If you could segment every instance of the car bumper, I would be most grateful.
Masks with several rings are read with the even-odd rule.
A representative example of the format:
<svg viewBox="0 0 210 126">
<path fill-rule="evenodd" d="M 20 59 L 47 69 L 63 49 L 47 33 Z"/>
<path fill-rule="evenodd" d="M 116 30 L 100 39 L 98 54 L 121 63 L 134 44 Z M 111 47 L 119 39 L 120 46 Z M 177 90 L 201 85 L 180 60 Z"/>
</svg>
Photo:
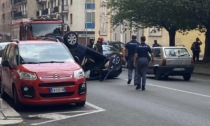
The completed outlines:
<svg viewBox="0 0 210 126">
<path fill-rule="evenodd" d="M 20 103 L 24 105 L 49 105 L 68 104 L 73 103 L 82 102 L 86 100 L 86 87 L 87 89 L 86 80 L 84 79 L 79 79 L 76 81 L 67 81 L 69 82 L 64 81 L 62 82 L 58 80 L 54 82 L 49 82 L 41 83 L 41 81 L 38 83 L 34 82 L 30 83 L 30 81 L 20 81 L 18 85 L 16 85 L 18 91 L 18 95 Z M 52 89 L 56 89 L 61 88 L 65 90 L 61 92 L 53 92 Z M 84 89 L 82 91 L 81 89 L 81 85 L 84 84 L 86 85 Z M 25 92 L 25 87 L 28 87 L 28 92 Z"/>
<path fill-rule="evenodd" d="M 158 73 L 165 75 L 183 75 L 187 73 L 187 74 L 191 74 L 193 72 L 194 68 L 194 66 L 192 65 L 188 65 L 190 66 L 159 66 L 158 69 Z"/>
<path fill-rule="evenodd" d="M 21 104 L 26 105 L 55 105 L 66 104 L 75 103 L 82 102 L 86 100 L 86 95 L 83 95 L 79 97 L 67 98 L 69 97 L 63 98 L 47 99 L 27 99 L 22 97 L 21 99 L 20 97 L 20 100 Z"/>
</svg>

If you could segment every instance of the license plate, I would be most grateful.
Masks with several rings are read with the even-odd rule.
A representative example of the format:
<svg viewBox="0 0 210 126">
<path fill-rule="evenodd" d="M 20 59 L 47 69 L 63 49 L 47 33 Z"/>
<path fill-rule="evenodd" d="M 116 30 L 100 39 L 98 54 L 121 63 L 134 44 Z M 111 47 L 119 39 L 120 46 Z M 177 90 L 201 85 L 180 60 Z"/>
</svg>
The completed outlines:
<svg viewBox="0 0 210 126">
<path fill-rule="evenodd" d="M 172 70 L 177 71 L 184 71 L 186 69 L 184 68 L 175 68 Z"/>
<path fill-rule="evenodd" d="M 66 90 L 63 86 L 62 88 L 50 88 L 50 93 L 59 93 L 66 92 Z"/>
</svg>

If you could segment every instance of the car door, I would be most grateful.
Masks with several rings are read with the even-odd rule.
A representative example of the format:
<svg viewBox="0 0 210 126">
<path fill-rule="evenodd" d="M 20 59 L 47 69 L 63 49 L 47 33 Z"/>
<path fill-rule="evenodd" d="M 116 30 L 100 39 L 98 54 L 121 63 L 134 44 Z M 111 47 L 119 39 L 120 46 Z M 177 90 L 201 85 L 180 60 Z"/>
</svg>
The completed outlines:
<svg viewBox="0 0 210 126">
<path fill-rule="evenodd" d="M 12 81 L 13 83 L 12 76 L 13 78 L 12 74 L 13 72 L 11 71 L 13 71 L 12 67 L 10 67 L 2 66 L 2 80 L 3 88 L 4 88 L 3 90 L 8 94 L 11 96 L 12 94 Z M 15 52 L 14 47 L 14 46 L 15 45 L 11 44 L 6 48 L 2 61 L 8 60 L 11 65 L 12 65 L 14 57 Z"/>
<path fill-rule="evenodd" d="M 153 74 L 154 72 L 154 67 L 157 66 L 161 65 L 163 58 L 162 60 L 162 55 L 161 48 L 151 48 L 153 53 L 154 58 L 154 62 L 149 62 L 149 66 L 147 72 L 149 74 Z"/>
</svg>

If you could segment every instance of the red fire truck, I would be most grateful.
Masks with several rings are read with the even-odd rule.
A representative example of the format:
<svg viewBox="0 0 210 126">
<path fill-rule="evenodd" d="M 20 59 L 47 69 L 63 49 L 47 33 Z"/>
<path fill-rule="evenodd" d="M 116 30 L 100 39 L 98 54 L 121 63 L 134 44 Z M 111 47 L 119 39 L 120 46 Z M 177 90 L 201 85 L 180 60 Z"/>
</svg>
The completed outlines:
<svg viewBox="0 0 210 126">
<path fill-rule="evenodd" d="M 14 40 L 37 40 L 42 38 L 43 37 L 54 36 L 63 37 L 66 31 L 67 32 L 70 30 L 68 25 L 63 22 L 62 20 L 58 19 L 22 19 L 20 20 L 14 20 L 12 21 L 11 32 L 11 39 Z"/>
</svg>

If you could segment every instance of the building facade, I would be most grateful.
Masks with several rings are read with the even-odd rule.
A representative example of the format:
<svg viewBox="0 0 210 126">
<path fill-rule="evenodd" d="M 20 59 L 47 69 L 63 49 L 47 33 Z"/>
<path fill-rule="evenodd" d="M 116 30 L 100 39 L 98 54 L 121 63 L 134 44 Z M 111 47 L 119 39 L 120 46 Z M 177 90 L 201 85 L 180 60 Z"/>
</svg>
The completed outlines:
<svg viewBox="0 0 210 126">
<path fill-rule="evenodd" d="M 11 0 L 11 4 L 12 8 L 11 7 L 12 15 L 12 20 L 16 20 L 24 18 L 36 18 L 37 2 L 36 0 Z"/>
<path fill-rule="evenodd" d="M 35 16 L 40 17 L 47 16 L 53 18 L 59 18 L 63 20 L 64 22 L 70 26 L 70 30 L 75 32 L 77 33 L 79 38 L 79 42 L 83 44 L 88 44 L 89 39 L 95 36 L 95 0 L 37 0 L 38 4 L 38 8 L 39 8 L 36 14 L 38 14 Z"/>
<path fill-rule="evenodd" d="M 152 45 L 154 40 L 156 40 L 162 45 L 169 45 L 168 42 L 169 38 L 168 37 L 167 31 L 166 31 L 163 29 L 158 29 L 153 27 L 151 28 L 140 29 L 136 29 L 133 27 L 125 27 L 124 25 L 126 22 L 122 20 L 122 22 L 120 22 L 120 25 L 116 27 L 113 27 L 111 24 L 111 17 L 113 12 L 112 12 L 108 9 L 107 8 L 107 1 L 109 0 L 97 0 L 96 2 L 95 0 L 96 7 L 95 16 L 96 16 L 95 20 L 96 24 L 95 31 L 95 37 L 98 38 L 99 36 L 104 38 L 105 41 L 120 41 L 124 43 L 126 43 L 130 41 L 131 39 L 131 35 L 136 33 L 137 39 L 139 42 L 142 35 L 146 36 L 148 45 Z"/>
<path fill-rule="evenodd" d="M 9 41 L 10 39 L 10 34 L 11 18 L 11 1 L 9 0 L 0 0 L 0 41 Z"/>
</svg>

